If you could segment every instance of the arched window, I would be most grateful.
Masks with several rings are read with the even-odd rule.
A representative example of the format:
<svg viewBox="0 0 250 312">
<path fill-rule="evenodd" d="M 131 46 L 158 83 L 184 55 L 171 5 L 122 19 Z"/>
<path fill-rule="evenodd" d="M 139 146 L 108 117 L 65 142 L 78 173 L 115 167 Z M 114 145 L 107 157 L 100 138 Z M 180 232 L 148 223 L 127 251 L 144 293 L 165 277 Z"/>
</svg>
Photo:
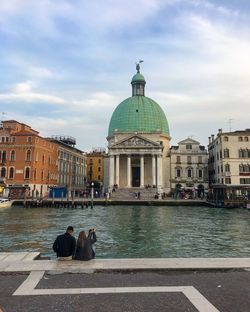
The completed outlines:
<svg viewBox="0 0 250 312">
<path fill-rule="evenodd" d="M 242 142 L 243 140 L 244 139 L 240 136 L 239 138 L 238 136 L 238 141 Z"/>
<path fill-rule="evenodd" d="M 222 139 L 226 142 L 229 141 L 229 140 L 227 136 L 226 136 Z"/>
<path fill-rule="evenodd" d="M 6 162 L 6 151 L 3 151 L 2 154 L 2 162 Z"/>
<path fill-rule="evenodd" d="M 243 166 L 243 170 L 244 172 L 248 172 L 248 165 L 246 164 L 244 165 Z"/>
<path fill-rule="evenodd" d="M 247 142 L 249 141 L 249 138 L 248 137 L 244 137 L 244 141 Z"/>
<path fill-rule="evenodd" d="M 43 165 L 45 162 L 45 155 L 43 153 L 42 160 Z"/>
<path fill-rule="evenodd" d="M 41 175 L 41 180 L 45 179 L 44 178 L 44 170 L 42 170 Z"/>
<path fill-rule="evenodd" d="M 34 172 L 34 180 L 36 180 L 37 170 L 35 167 Z"/>
<path fill-rule="evenodd" d="M 243 165 L 241 163 L 239 166 L 239 172 L 243 172 Z"/>
<path fill-rule="evenodd" d="M 1 178 L 5 178 L 6 176 L 6 169 L 7 168 L 3 167 L 1 169 Z"/>
<path fill-rule="evenodd" d="M 187 168 L 187 174 L 188 178 L 192 178 L 193 176 L 193 169 L 191 168 Z"/>
<path fill-rule="evenodd" d="M 30 177 L 30 167 L 26 167 L 25 170 L 25 179 L 29 179 Z"/>
<path fill-rule="evenodd" d="M 26 153 L 26 161 L 31 161 L 31 150 L 28 150 Z"/>
<path fill-rule="evenodd" d="M 10 167 L 9 172 L 9 179 L 13 179 L 14 177 L 14 168 L 12 167 Z"/>
<path fill-rule="evenodd" d="M 179 178 L 180 176 L 181 178 L 181 168 L 180 167 L 176 167 L 175 170 L 175 176 Z"/>
<path fill-rule="evenodd" d="M 14 161 L 15 159 L 15 152 L 13 149 L 10 154 L 10 161 Z"/>
</svg>

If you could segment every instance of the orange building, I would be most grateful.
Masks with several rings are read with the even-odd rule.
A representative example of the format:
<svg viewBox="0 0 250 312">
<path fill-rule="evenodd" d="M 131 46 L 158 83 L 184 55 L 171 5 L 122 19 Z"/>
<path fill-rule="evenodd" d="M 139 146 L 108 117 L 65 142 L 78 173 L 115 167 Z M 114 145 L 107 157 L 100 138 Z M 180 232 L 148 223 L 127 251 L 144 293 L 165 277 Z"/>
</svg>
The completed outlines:
<svg viewBox="0 0 250 312">
<path fill-rule="evenodd" d="M 104 174 L 104 159 L 106 155 L 105 149 L 104 149 L 98 148 L 100 149 L 93 149 L 93 151 L 87 154 L 87 172 L 88 180 L 91 181 L 96 181 L 101 183 L 102 184 L 103 184 Z"/>
<path fill-rule="evenodd" d="M 58 149 L 57 145 L 40 136 L 39 133 L 26 124 L 20 123 L 14 120 L 7 121 L 3 121 L 0 126 L 0 178 L 5 187 L 10 190 L 10 194 L 14 197 L 24 196 L 22 189 L 30 196 L 43 196 L 47 194 L 49 186 L 56 185 L 57 183 L 57 169 Z"/>
</svg>

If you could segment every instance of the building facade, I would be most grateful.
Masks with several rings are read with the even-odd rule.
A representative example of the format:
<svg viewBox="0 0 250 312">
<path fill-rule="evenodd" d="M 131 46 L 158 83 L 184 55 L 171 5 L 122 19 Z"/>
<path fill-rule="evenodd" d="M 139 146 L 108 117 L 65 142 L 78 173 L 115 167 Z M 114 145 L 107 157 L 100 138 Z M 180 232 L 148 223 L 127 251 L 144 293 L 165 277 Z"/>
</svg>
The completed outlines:
<svg viewBox="0 0 250 312">
<path fill-rule="evenodd" d="M 132 88 L 132 96 L 119 104 L 114 111 L 110 121 L 108 135 L 109 179 L 109 189 L 111 190 L 114 186 L 120 188 L 143 188 L 146 186 L 151 186 L 157 188 L 158 192 L 170 192 L 170 165 L 169 146 L 170 138 L 168 122 L 164 113 L 160 106 L 153 100 L 145 96 L 145 86 L 146 82 L 143 76 L 140 72 L 140 67 L 137 63 L 137 72 L 133 77 L 131 82 Z"/>
<path fill-rule="evenodd" d="M 172 146 L 170 150 L 171 166 L 171 187 L 172 191 L 183 188 L 185 189 L 189 188 L 198 190 L 203 191 L 208 189 L 208 175 L 207 171 L 208 155 L 207 151 L 204 146 L 200 145 L 200 143 L 190 138 L 188 138 L 178 143 L 178 146 Z"/>
<path fill-rule="evenodd" d="M 85 188 L 87 177 L 87 157 L 85 153 L 75 147 L 76 143 L 76 139 L 69 136 L 52 136 L 54 137 L 47 139 L 57 145 L 58 151 L 58 176 L 57 187 L 65 187 L 70 194 L 73 192 L 77 194 L 77 193 Z"/>
<path fill-rule="evenodd" d="M 106 150 L 102 148 L 95 148 L 97 149 L 93 149 L 93 151 L 89 153 L 87 153 L 87 176 L 89 181 L 95 181 L 103 185 L 104 179 L 104 160 L 106 156 Z"/>
<path fill-rule="evenodd" d="M 0 129 L 0 176 L 5 186 L 12 190 L 14 195 L 16 189 L 24 188 L 27 196 L 44 196 L 48 191 L 50 185 L 57 184 L 57 160 L 58 150 L 57 145 L 41 137 L 38 132 L 34 130 L 26 124 L 20 123 L 14 120 L 7 121 L 2 121 Z"/>
<path fill-rule="evenodd" d="M 234 131 L 235 132 L 223 132 L 222 129 L 219 129 L 217 135 L 212 135 L 209 138 L 208 150 L 209 156 L 208 164 L 209 170 L 209 180 L 210 184 L 238 185 L 250 185 L 250 129 Z"/>
</svg>

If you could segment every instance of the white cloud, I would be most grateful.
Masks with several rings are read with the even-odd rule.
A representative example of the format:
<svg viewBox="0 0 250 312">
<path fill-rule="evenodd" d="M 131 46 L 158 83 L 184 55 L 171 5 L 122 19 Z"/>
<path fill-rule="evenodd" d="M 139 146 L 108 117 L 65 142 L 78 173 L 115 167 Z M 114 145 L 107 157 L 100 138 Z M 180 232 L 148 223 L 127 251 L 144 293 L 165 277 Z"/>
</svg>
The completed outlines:
<svg viewBox="0 0 250 312">
<path fill-rule="evenodd" d="M 66 104 L 66 102 L 63 98 L 56 96 L 32 91 L 34 84 L 32 81 L 27 81 L 22 83 L 18 83 L 11 88 L 12 92 L 8 93 L 0 93 L 0 102 L 20 101 L 27 102 L 45 102 L 53 104 Z"/>
</svg>

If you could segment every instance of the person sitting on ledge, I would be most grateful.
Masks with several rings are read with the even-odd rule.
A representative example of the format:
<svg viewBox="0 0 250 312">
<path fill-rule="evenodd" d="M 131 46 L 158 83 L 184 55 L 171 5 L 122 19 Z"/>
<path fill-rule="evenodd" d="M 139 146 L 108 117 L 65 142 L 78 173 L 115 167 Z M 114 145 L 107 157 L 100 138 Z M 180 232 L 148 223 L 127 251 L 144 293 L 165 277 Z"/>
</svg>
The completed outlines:
<svg viewBox="0 0 250 312">
<path fill-rule="evenodd" d="M 55 241 L 53 245 L 53 249 L 55 253 L 56 252 L 58 259 L 59 260 L 72 260 L 72 256 L 74 255 L 75 251 L 76 243 L 73 233 L 74 230 L 72 226 L 68 226 L 66 233 L 63 234 L 58 236 Z"/>
<path fill-rule="evenodd" d="M 90 228 L 89 233 L 87 238 L 85 231 L 81 231 L 79 234 L 77 241 L 76 247 L 76 251 L 74 256 L 73 259 L 78 260 L 87 261 L 95 258 L 95 253 L 92 246 L 96 241 L 96 233 L 95 235 L 96 229 L 91 229 Z"/>
</svg>

